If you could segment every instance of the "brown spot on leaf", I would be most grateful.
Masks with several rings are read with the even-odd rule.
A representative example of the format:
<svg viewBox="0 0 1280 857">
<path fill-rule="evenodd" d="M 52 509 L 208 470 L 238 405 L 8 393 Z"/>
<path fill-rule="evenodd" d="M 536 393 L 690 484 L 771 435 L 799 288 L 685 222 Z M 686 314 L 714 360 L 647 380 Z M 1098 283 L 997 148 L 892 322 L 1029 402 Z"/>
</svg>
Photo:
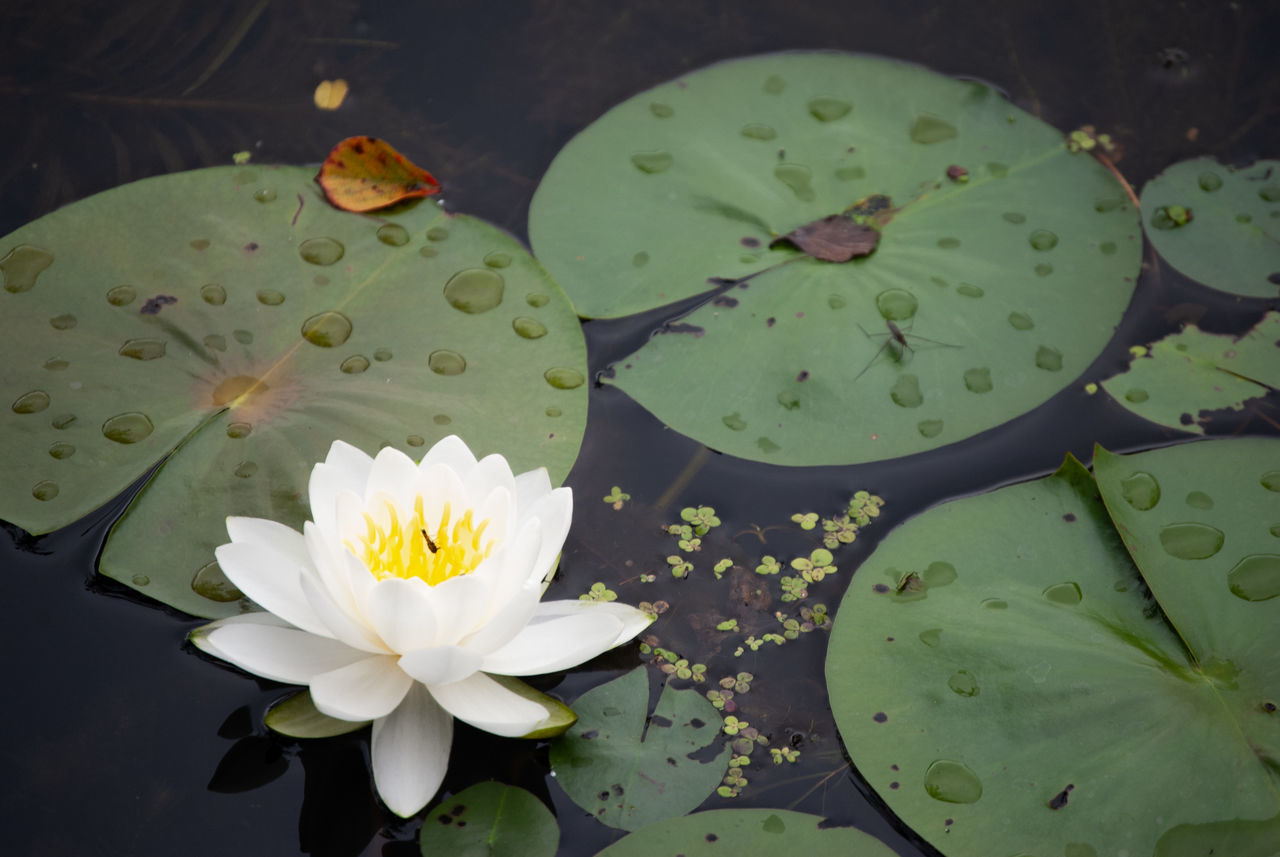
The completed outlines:
<svg viewBox="0 0 1280 857">
<path fill-rule="evenodd" d="M 841 214 L 835 214 L 806 224 L 770 242 L 771 249 L 781 243 L 789 243 L 814 258 L 824 261 L 840 263 L 870 254 L 878 244 L 880 232 L 874 228 L 854 222 L 851 218 Z"/>
<path fill-rule="evenodd" d="M 1074 784 L 1067 784 L 1063 790 L 1050 799 L 1047 803 L 1048 807 L 1053 810 L 1060 809 L 1068 804 L 1069 794 L 1074 788 Z"/>
</svg>

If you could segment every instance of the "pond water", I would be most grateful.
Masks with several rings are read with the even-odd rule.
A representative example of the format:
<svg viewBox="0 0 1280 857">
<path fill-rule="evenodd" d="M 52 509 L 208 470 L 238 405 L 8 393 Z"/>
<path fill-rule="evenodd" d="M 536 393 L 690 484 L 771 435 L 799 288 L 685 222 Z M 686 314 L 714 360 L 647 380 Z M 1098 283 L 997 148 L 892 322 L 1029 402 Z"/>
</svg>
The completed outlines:
<svg viewBox="0 0 1280 857">
<path fill-rule="evenodd" d="M 10 3 L 0 15 L 0 235 L 66 203 L 145 176 L 228 163 L 233 152 L 249 150 L 255 163 L 314 164 L 342 137 L 365 133 L 385 137 L 444 181 L 446 205 L 503 227 L 525 240 L 528 203 L 543 171 L 562 144 L 611 106 L 636 92 L 720 59 L 786 49 L 823 48 L 882 54 L 994 84 L 1020 106 L 1064 131 L 1091 123 L 1124 142 L 1121 170 L 1134 189 L 1174 161 L 1209 153 L 1228 161 L 1275 155 L 1280 85 L 1273 62 L 1280 15 L 1261 4 L 950 4 L 638 2 L 621 7 L 586 3 L 354 5 L 265 1 L 221 4 L 133 2 L 113 11 L 92 4 Z M 93 574 L 95 557 L 127 497 L 62 530 L 37 538 L 7 524 L 0 545 L 0 592 L 8 611 L 0 635 L 8 663 L 3 752 L 7 799 L 0 810 L 1 852 L 13 854 L 415 854 L 418 820 L 397 821 L 379 807 L 367 779 L 367 732 L 302 745 L 267 733 L 261 717 L 282 687 L 220 667 L 183 644 L 200 623 Z M 706 664 L 713 678 L 748 670 L 756 679 L 737 711 L 778 745 L 802 751 L 795 765 L 756 764 L 743 794 L 704 805 L 781 807 L 819 814 L 873 833 L 903 856 L 936 853 L 885 811 L 848 766 L 823 691 L 823 632 L 734 657 L 707 629 L 712 618 L 773 621 L 748 572 L 715 580 L 708 561 L 689 579 L 673 580 L 665 562 L 672 540 L 660 530 L 686 506 L 712 505 L 722 522 L 703 549 L 749 569 L 765 554 L 794 557 L 813 542 L 789 520 L 797 512 L 833 513 L 859 488 L 884 498 L 883 515 L 836 556 L 842 572 L 822 593 L 833 610 L 851 571 L 895 525 L 944 500 L 1050 473 L 1068 451 L 1087 462 L 1095 441 L 1114 451 L 1146 449 L 1189 437 L 1138 419 L 1076 383 L 1024 417 L 935 453 L 859 466 L 783 468 L 722 456 L 668 429 L 612 385 L 592 388 L 586 440 L 570 478 L 578 511 L 550 597 L 572 598 L 601 581 L 627 602 L 666 600 L 670 607 L 650 630 L 664 647 Z M 1242 333 L 1280 299 L 1236 299 L 1184 278 L 1148 251 L 1135 297 L 1116 335 L 1086 377 L 1108 377 L 1127 363 L 1129 346 L 1163 337 L 1191 317 L 1212 332 Z M 459 728 L 446 793 L 492 777 L 530 790 L 554 807 L 562 830 L 561 855 L 591 855 L 620 835 L 585 816 L 548 776 L 547 749 Z M 585 323 L 592 373 L 605 372 L 672 315 L 669 310 L 631 319 Z M 1280 435 L 1280 401 L 1274 392 L 1243 412 L 1223 414 L 1208 426 L 1209 435 Z M 569 700 L 642 661 L 631 645 L 545 687 Z M 342 77 L 352 88 L 341 110 L 318 111 L 311 98 L 318 81 Z M 603 500 L 615 485 L 632 496 L 620 510 Z"/>
</svg>

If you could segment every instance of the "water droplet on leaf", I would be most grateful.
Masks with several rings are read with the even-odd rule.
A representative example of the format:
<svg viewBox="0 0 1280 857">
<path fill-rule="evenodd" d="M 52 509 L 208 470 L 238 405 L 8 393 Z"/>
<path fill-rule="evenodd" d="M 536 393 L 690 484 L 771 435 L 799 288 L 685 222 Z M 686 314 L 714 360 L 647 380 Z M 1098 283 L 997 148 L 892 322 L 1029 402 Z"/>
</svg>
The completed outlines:
<svg viewBox="0 0 1280 857">
<path fill-rule="evenodd" d="M 808 102 L 807 109 L 812 116 L 822 122 L 831 122 L 846 116 L 852 109 L 852 104 L 839 99 L 827 97 L 819 97 Z"/>
<path fill-rule="evenodd" d="M 14 248 L 0 260 L 0 272 L 3 276 L 5 290 L 12 293 L 19 293 L 31 290 L 35 286 L 38 275 L 53 263 L 54 258 L 51 253 L 38 247 L 24 244 Z"/>
<path fill-rule="evenodd" d="M 920 114 L 910 130 L 910 137 L 912 141 L 922 144 L 935 144 L 956 137 L 959 132 L 953 125 L 939 117 L 928 114 Z"/>
<path fill-rule="evenodd" d="M 136 291 L 132 286 L 126 285 L 119 285 L 109 290 L 106 295 L 106 299 L 109 304 L 113 306 L 125 306 L 133 302 L 136 298 Z"/>
<path fill-rule="evenodd" d="M 227 578 L 216 561 L 211 562 L 199 569 L 192 579 L 191 588 L 198 594 L 208 599 L 221 603 L 234 602 L 244 597 L 242 592 Z"/>
<path fill-rule="evenodd" d="M 1225 539 L 1224 532 L 1214 527 L 1196 522 L 1187 522 L 1166 525 L 1161 530 L 1159 536 L 1162 548 L 1170 555 L 1182 559 L 1190 560 L 1207 558 L 1216 554 L 1221 548 Z"/>
<path fill-rule="evenodd" d="M 890 396 L 893 402 L 901 407 L 912 408 L 918 407 L 924 402 L 919 385 L 918 378 L 913 374 L 905 374 L 899 377 L 890 391 Z"/>
<path fill-rule="evenodd" d="M 262 188 L 257 190 L 253 194 L 253 198 L 260 203 L 267 203 L 275 201 L 277 197 L 276 190 L 269 188 Z"/>
<path fill-rule="evenodd" d="M 26 393 L 15 400 L 11 406 L 12 412 L 20 414 L 30 414 L 40 412 L 48 408 L 51 402 L 50 396 L 44 391 L 37 390 Z"/>
<path fill-rule="evenodd" d="M 58 485 L 54 482 L 46 480 L 39 482 L 33 486 L 31 493 L 34 498 L 39 501 L 49 501 L 57 497 L 60 490 Z"/>
<path fill-rule="evenodd" d="M 1037 350 L 1035 358 L 1035 363 L 1038 368 L 1048 371 L 1061 371 L 1063 358 L 1061 352 L 1055 349 L 1041 345 Z"/>
<path fill-rule="evenodd" d="M 971 392 L 979 394 L 989 392 L 993 389 L 993 385 L 990 375 L 990 368 L 980 367 L 982 368 L 973 368 L 965 371 L 963 377 L 965 387 Z"/>
<path fill-rule="evenodd" d="M 1121 494 L 1130 506 L 1141 511 L 1149 510 L 1155 507 L 1159 501 L 1161 493 L 1158 482 L 1152 475 L 1145 472 L 1137 471 L 1121 480 Z"/>
<path fill-rule="evenodd" d="M 410 238 L 408 231 L 402 226 L 398 224 L 390 223 L 380 226 L 376 232 L 377 239 L 383 244 L 396 247 L 403 246 L 409 242 Z"/>
<path fill-rule="evenodd" d="M 367 370 L 371 364 L 369 360 L 362 355 L 354 355 L 343 360 L 339 367 L 341 372 L 348 374 L 360 374 Z"/>
<path fill-rule="evenodd" d="M 1243 558 L 1228 572 L 1227 579 L 1231 592 L 1241 599 L 1254 602 L 1267 600 L 1280 595 L 1280 555 L 1270 554 L 1254 554 Z"/>
<path fill-rule="evenodd" d="M 215 284 L 208 284 L 201 287 L 200 294 L 203 300 L 208 304 L 218 306 L 224 305 L 227 298 L 226 290 L 221 285 Z"/>
<path fill-rule="evenodd" d="M 462 270 L 449 279 L 444 288 L 444 297 L 454 308 L 469 314 L 479 314 L 493 309 L 502 302 L 505 283 L 502 276 L 492 270 L 484 268 L 473 268 Z"/>
<path fill-rule="evenodd" d="M 742 136 L 750 139 L 766 141 L 776 138 L 776 131 L 770 126 L 756 123 L 752 123 L 743 127 L 741 131 Z"/>
<path fill-rule="evenodd" d="M 1065 582 L 1050 586 L 1043 591 L 1042 596 L 1053 603 L 1071 606 L 1081 603 L 1082 593 L 1080 587 L 1075 582 Z"/>
<path fill-rule="evenodd" d="M 547 328 L 540 322 L 535 319 L 527 317 L 518 317 L 512 321 L 512 327 L 519 336 L 526 339 L 538 339 L 547 334 Z"/>
<path fill-rule="evenodd" d="M 916 314 L 918 307 L 918 302 L 913 294 L 902 289 L 892 288 L 880 292 L 876 297 L 876 307 L 882 317 L 891 321 L 902 321 L 910 319 Z"/>
<path fill-rule="evenodd" d="M 980 799 L 982 792 L 981 782 L 975 773 L 962 763 L 948 760 L 935 760 L 927 769 L 924 779 L 924 787 L 930 797 L 943 802 L 965 804 L 973 803 Z"/>
<path fill-rule="evenodd" d="M 1052 249 L 1058 245 L 1058 238 L 1056 234 L 1048 230 L 1038 229 L 1032 232 L 1028 239 L 1031 246 L 1038 251 L 1047 251 Z"/>
<path fill-rule="evenodd" d="M 139 412 L 126 412 L 107 419 L 103 424 L 101 430 L 103 435 L 110 440 L 123 444 L 130 444 L 139 442 L 150 436 L 154 429 L 152 422 L 146 415 Z"/>
<path fill-rule="evenodd" d="M 631 157 L 631 161 L 638 170 L 647 174 L 656 174 L 664 172 L 672 166 L 673 158 L 670 153 L 663 151 L 634 153 Z"/>
<path fill-rule="evenodd" d="M 808 167 L 798 164 L 784 163 L 776 165 L 773 172 L 775 177 L 789 187 L 798 199 L 802 201 L 810 201 L 814 199 L 815 195 L 811 185 L 812 172 Z"/>
<path fill-rule="evenodd" d="M 310 342 L 321 347 L 333 347 L 338 346 L 346 342 L 352 332 L 352 323 L 345 315 L 334 311 L 327 311 L 308 318 L 303 324 L 301 330 L 302 336 Z"/>
<path fill-rule="evenodd" d="M 299 254 L 304 261 L 315 265 L 326 266 L 334 264 L 342 258 L 345 252 L 344 246 L 335 239 L 324 237 L 304 240 L 299 246 Z"/>
<path fill-rule="evenodd" d="M 462 374 L 466 367 L 466 360 L 460 353 L 451 350 L 441 349 L 432 352 L 428 358 L 428 367 L 437 374 L 451 376 Z"/>
<path fill-rule="evenodd" d="M 978 695 L 980 691 L 976 678 L 966 670 L 957 671 L 950 676 L 947 683 L 949 688 L 958 695 L 966 697 L 972 697 Z"/>
<path fill-rule="evenodd" d="M 554 367 L 544 372 L 544 377 L 548 384 L 558 389 L 573 389 L 580 386 L 586 381 L 581 373 L 574 369 L 562 367 Z"/>
</svg>

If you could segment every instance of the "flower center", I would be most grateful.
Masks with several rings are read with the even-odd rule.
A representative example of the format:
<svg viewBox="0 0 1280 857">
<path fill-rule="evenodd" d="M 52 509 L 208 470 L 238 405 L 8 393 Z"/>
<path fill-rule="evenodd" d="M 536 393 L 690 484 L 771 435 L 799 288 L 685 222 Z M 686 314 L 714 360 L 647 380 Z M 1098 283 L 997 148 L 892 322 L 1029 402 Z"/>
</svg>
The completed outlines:
<svg viewBox="0 0 1280 857">
<path fill-rule="evenodd" d="M 402 522 L 396 508 L 390 501 L 384 501 L 388 526 L 382 527 L 368 511 L 364 513 L 366 529 L 358 544 L 346 543 L 377 579 L 418 577 L 433 586 L 453 577 L 470 573 L 492 552 L 495 542 L 491 539 L 482 543 L 483 534 L 489 523 L 488 519 L 475 523 L 470 508 L 454 522 L 450 503 L 445 502 L 440 521 L 433 527 L 424 520 L 423 502 L 420 495 L 415 501 L 414 514 L 408 521 Z"/>
</svg>

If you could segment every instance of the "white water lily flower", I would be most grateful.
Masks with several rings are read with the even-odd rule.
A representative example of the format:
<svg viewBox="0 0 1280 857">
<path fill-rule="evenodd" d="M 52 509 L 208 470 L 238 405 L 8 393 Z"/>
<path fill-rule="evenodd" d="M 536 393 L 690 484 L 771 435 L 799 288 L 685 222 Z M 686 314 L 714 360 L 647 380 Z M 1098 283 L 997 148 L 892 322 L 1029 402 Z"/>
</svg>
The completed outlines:
<svg viewBox="0 0 1280 857">
<path fill-rule="evenodd" d="M 400 451 L 385 447 L 374 459 L 344 442 L 334 442 L 325 461 L 313 468 L 308 489 L 312 516 L 301 532 L 263 518 L 227 518 L 230 541 L 215 551 L 225 576 L 265 610 L 216 621 L 193 632 L 192 641 L 202 650 L 270 680 L 307 685 L 318 711 L 346 721 L 372 721 L 372 765 L 377 791 L 390 809 L 403 817 L 416 813 L 435 795 L 446 771 L 454 717 L 501 736 L 524 736 L 537 731 L 553 712 L 489 677 L 543 674 L 574 666 L 632 638 L 652 621 L 649 615 L 625 605 L 580 600 L 540 602 L 570 525 L 572 502 L 570 488 L 552 488 L 545 468 L 514 475 L 502 455 L 477 460 L 461 439 L 451 436 L 434 445 L 418 465 Z"/>
</svg>

